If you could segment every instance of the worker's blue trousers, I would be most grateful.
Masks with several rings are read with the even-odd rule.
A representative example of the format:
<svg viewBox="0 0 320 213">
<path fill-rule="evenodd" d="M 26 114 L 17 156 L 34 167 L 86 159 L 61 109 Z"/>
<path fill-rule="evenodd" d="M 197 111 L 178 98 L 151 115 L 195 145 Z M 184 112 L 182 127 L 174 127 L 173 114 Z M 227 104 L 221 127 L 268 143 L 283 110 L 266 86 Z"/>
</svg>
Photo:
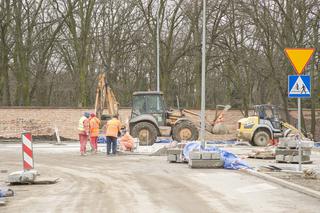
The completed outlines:
<svg viewBox="0 0 320 213">
<path fill-rule="evenodd" d="M 116 154 L 117 146 L 117 138 L 115 137 L 108 136 L 106 137 L 107 143 L 107 155 L 109 155 L 111 150 L 112 147 L 112 154 Z"/>
</svg>

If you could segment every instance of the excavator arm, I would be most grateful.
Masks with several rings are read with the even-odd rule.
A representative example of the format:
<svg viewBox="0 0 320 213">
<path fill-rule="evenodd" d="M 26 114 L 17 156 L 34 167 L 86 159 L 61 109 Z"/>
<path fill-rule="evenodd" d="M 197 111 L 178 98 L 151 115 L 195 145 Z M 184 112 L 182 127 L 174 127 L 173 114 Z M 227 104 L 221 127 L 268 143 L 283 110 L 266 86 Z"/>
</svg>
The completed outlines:
<svg viewBox="0 0 320 213">
<path fill-rule="evenodd" d="M 298 134 L 301 138 L 305 138 L 305 137 L 301 131 L 300 131 L 292 125 L 286 122 L 281 122 L 281 125 L 285 128 L 291 131 L 287 133 L 290 134 L 290 133 L 293 134 L 297 135 Z M 286 136 L 288 135 L 283 135 Z"/>
<path fill-rule="evenodd" d="M 217 105 L 216 108 L 216 112 L 214 120 L 212 121 L 207 120 L 207 118 L 205 118 L 205 130 L 208 132 L 213 133 L 213 128 L 216 123 L 220 120 L 218 119 L 223 119 L 224 112 L 225 113 L 232 107 L 229 105 Z M 183 108 L 182 113 L 191 115 L 196 116 L 199 118 L 200 118 L 200 115 L 196 113 L 189 110 L 184 109 Z M 218 113 L 218 108 L 222 108 L 223 110 L 219 112 Z"/>
<path fill-rule="evenodd" d="M 95 109 L 95 111 L 96 115 L 100 120 L 102 115 L 105 108 L 106 106 L 107 108 L 107 114 L 111 116 L 118 115 L 119 107 L 119 103 L 116 99 L 116 98 L 111 88 L 107 82 L 106 74 L 104 72 L 103 74 L 99 74 L 98 81 L 97 89 L 96 90 Z"/>
</svg>

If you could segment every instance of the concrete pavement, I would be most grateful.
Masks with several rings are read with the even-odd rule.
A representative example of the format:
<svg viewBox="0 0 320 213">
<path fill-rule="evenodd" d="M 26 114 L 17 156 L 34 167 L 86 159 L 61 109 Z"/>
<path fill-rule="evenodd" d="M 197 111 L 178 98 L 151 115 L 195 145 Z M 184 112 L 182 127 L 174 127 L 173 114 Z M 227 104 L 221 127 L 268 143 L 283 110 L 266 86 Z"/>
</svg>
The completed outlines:
<svg viewBox="0 0 320 213">
<path fill-rule="evenodd" d="M 185 212 L 318 212 L 320 204 L 319 200 L 252 176 L 237 171 L 218 169 L 189 169 L 186 164 L 168 164 L 165 157 L 135 156 L 120 156 L 107 158 L 103 153 L 83 157 L 79 156 L 77 143 L 64 146 L 55 146 L 48 144 L 35 144 L 35 166 L 42 176 L 60 177 L 59 183 L 52 185 L 13 186 L 17 196 L 12 198 L 6 207 L 0 207 L 0 212 L 23 212 L 28 205 L 28 212 Z M 16 144 L 0 144 L 0 170 L 16 171 L 21 169 L 21 148 Z M 5 181 L 7 173 L 0 173 L 0 185 Z"/>
</svg>

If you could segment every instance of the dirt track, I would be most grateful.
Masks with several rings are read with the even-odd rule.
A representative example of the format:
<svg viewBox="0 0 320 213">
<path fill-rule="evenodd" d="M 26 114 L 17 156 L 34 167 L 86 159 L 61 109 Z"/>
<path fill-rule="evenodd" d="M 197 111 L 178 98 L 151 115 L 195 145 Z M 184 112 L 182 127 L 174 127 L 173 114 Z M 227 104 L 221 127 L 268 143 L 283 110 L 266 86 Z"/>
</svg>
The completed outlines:
<svg viewBox="0 0 320 213">
<path fill-rule="evenodd" d="M 49 148 L 38 148 L 36 152 L 35 161 L 36 168 L 43 176 L 60 177 L 59 183 L 52 185 L 13 186 L 17 196 L 11 198 L 7 207 L 0 207 L 1 212 L 54 212 L 185 212 L 296 212 L 316 212 L 319 201 L 304 195 L 244 174 L 240 172 L 227 170 L 204 170 L 190 169 L 184 164 L 168 164 L 164 157 L 134 156 L 120 156 L 107 158 L 101 153 L 97 155 L 91 155 L 84 157 L 79 156 L 77 150 L 63 151 L 53 151 Z M 1 155 L 0 160 L 0 170 L 16 171 L 21 169 L 20 154 L 20 149 L 0 144 Z M 0 173 L 0 184 L 4 182 L 7 174 Z"/>
</svg>

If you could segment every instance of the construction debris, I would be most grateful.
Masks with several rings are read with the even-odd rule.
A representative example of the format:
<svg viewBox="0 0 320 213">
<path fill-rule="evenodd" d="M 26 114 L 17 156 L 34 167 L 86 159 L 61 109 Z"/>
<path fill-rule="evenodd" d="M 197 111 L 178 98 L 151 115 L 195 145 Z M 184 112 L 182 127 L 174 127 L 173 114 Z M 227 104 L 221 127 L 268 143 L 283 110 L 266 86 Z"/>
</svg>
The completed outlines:
<svg viewBox="0 0 320 213">
<path fill-rule="evenodd" d="M 280 138 L 279 141 L 278 145 L 275 151 L 276 158 L 276 162 L 279 163 L 299 163 L 299 141 L 301 145 L 301 163 L 305 164 L 312 163 L 310 159 L 311 154 L 311 150 L 314 145 L 314 141 L 302 140 L 298 140 L 293 137 L 288 137 L 286 138 Z"/>
<path fill-rule="evenodd" d="M 320 179 L 320 172 L 319 170 L 311 169 L 305 169 L 304 171 L 303 169 L 303 174 L 304 178 L 313 179 Z"/>
<path fill-rule="evenodd" d="M 0 206 L 5 206 L 6 204 L 6 199 L 4 198 L 0 198 Z"/>
<path fill-rule="evenodd" d="M 37 171 L 35 170 L 30 170 L 28 171 L 17 171 L 10 174 L 9 174 L 8 178 L 8 182 L 11 184 L 32 184 L 35 180 L 37 175 L 39 175 Z"/>
<path fill-rule="evenodd" d="M 57 182 L 58 180 L 58 178 L 38 178 L 39 174 L 36 170 L 28 170 L 26 171 L 19 171 L 9 174 L 8 178 L 8 182 L 12 185 L 33 184 L 53 184 Z"/>
</svg>

